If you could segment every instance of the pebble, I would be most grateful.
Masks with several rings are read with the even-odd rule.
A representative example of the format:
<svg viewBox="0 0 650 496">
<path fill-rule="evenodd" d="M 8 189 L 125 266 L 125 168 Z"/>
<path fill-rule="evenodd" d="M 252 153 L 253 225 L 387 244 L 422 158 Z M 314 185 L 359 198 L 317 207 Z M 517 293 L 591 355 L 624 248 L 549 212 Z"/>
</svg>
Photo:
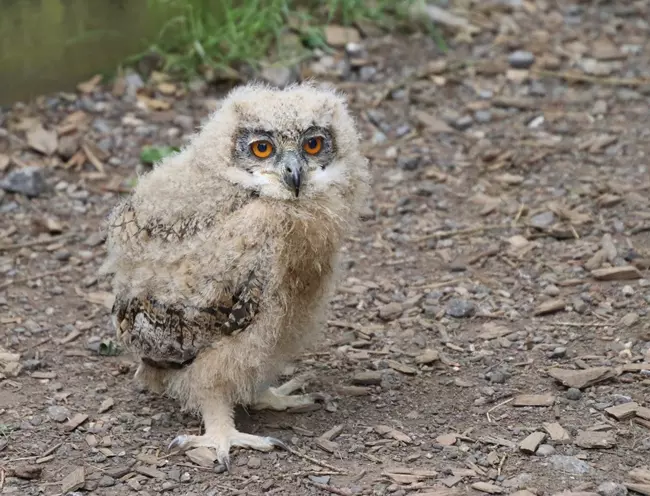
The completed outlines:
<svg viewBox="0 0 650 496">
<path fill-rule="evenodd" d="M 491 122 L 492 118 L 492 114 L 490 111 L 484 110 L 475 111 L 474 118 L 477 123 L 482 123 L 482 124 Z"/>
<path fill-rule="evenodd" d="M 561 358 L 565 356 L 567 351 L 568 350 L 564 347 L 557 347 L 551 352 L 550 357 L 553 358 Z"/>
<path fill-rule="evenodd" d="M 577 401 L 581 399 L 582 395 L 582 393 L 579 389 L 575 388 L 569 388 L 566 392 L 566 398 L 573 401 Z"/>
<path fill-rule="evenodd" d="M 556 452 L 555 448 L 551 445 L 547 444 L 543 444 L 538 447 L 538 448 L 535 454 L 540 457 L 547 457 L 555 454 Z"/>
<path fill-rule="evenodd" d="M 555 216 L 553 212 L 547 211 L 533 216 L 530 220 L 530 224 L 534 227 L 540 229 L 548 228 L 555 223 Z"/>
<path fill-rule="evenodd" d="M 114 478 L 107 475 L 104 475 L 99 479 L 98 484 L 99 487 L 110 487 L 116 484 L 114 483 L 116 482 Z"/>
<path fill-rule="evenodd" d="M 446 314 L 452 317 L 459 318 L 464 318 L 473 316 L 476 312 L 476 305 L 470 300 L 463 299 L 459 298 L 454 298 L 449 301 L 446 310 Z"/>
<path fill-rule="evenodd" d="M 628 492 L 627 488 L 624 485 L 615 483 L 616 482 L 607 481 L 609 482 L 604 482 L 598 486 L 597 491 L 601 496 L 627 496 Z"/>
<path fill-rule="evenodd" d="M 549 459 L 555 470 L 572 474 L 585 474 L 591 471 L 591 467 L 587 463 L 573 456 L 557 455 L 552 455 Z"/>
<path fill-rule="evenodd" d="M 463 116 L 456 120 L 452 122 L 452 126 L 457 129 L 462 131 L 467 129 L 471 127 L 473 123 L 473 120 L 471 116 L 465 115 L 467 116 Z"/>
<path fill-rule="evenodd" d="M 28 197 L 36 197 L 40 195 L 45 191 L 46 185 L 42 167 L 34 166 L 30 166 L 14 170 L 8 174 L 0 183 L 0 188 L 8 192 L 18 193 Z"/>
<path fill-rule="evenodd" d="M 53 420 L 61 423 L 66 421 L 70 415 L 70 411 L 66 407 L 60 406 L 50 406 L 48 409 L 48 416 Z"/>
<path fill-rule="evenodd" d="M 526 69 L 530 67 L 534 62 L 535 58 L 534 54 L 528 51 L 518 50 L 509 55 L 508 62 L 511 67 L 518 69 Z"/>
<path fill-rule="evenodd" d="M 548 295 L 553 297 L 558 296 L 560 295 L 560 291 L 558 287 L 553 284 L 548 284 L 544 289 L 544 293 Z"/>
</svg>

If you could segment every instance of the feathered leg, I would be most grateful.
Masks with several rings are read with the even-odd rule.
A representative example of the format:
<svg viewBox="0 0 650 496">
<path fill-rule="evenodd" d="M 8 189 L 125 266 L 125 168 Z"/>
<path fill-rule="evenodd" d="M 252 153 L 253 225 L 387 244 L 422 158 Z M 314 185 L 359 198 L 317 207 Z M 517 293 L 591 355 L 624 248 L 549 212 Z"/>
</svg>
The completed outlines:
<svg viewBox="0 0 650 496">
<path fill-rule="evenodd" d="M 265 409 L 278 411 L 282 411 L 291 408 L 296 408 L 311 405 L 317 402 L 325 400 L 325 394 L 317 393 L 294 395 L 290 393 L 303 389 L 306 384 L 313 380 L 313 374 L 304 374 L 304 375 L 296 377 L 278 387 L 269 387 L 259 393 L 251 407 L 252 410 L 261 410 Z"/>
<path fill-rule="evenodd" d="M 263 451 L 270 451 L 277 447 L 285 447 L 281 440 L 270 437 L 257 436 L 240 432 L 236 429 L 233 416 L 233 404 L 213 394 L 210 399 L 205 401 L 201 408 L 202 415 L 205 427 L 205 432 L 202 436 L 186 435 L 180 435 L 171 442 L 169 449 L 176 447 L 185 450 L 191 448 L 202 447 L 215 448 L 218 462 L 230 469 L 229 460 L 230 447 L 235 446 Z"/>
</svg>

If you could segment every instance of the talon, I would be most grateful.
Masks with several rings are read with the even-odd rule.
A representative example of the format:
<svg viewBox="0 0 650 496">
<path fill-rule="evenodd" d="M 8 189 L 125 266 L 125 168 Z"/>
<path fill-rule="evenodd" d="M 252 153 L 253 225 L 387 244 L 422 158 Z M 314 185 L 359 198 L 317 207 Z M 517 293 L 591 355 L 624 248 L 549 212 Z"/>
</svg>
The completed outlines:
<svg viewBox="0 0 650 496">
<path fill-rule="evenodd" d="M 182 450 L 184 444 L 187 442 L 187 437 L 184 435 L 180 435 L 173 439 L 169 446 L 168 445 L 168 450 L 170 450 L 176 447 L 178 447 Z"/>
<path fill-rule="evenodd" d="M 328 398 L 326 394 L 315 392 L 317 393 L 310 393 L 310 395 L 309 395 L 315 402 L 319 402 L 320 401 L 325 402 Z"/>
<path fill-rule="evenodd" d="M 276 447 L 278 447 L 287 451 L 289 450 L 288 446 L 282 441 L 276 438 L 270 437 L 266 437 L 265 440 L 272 445 Z"/>
</svg>

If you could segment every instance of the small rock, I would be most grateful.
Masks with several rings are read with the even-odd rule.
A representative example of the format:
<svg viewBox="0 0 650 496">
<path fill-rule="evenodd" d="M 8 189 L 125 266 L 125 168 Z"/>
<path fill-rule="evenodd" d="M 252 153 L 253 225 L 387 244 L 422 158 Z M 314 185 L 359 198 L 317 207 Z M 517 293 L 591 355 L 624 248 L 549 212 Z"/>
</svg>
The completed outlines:
<svg viewBox="0 0 650 496">
<path fill-rule="evenodd" d="M 472 301 L 464 299 L 458 298 L 454 298 L 449 301 L 446 310 L 446 314 L 452 317 L 457 318 L 464 318 L 473 316 L 476 312 L 476 305 Z"/>
<path fill-rule="evenodd" d="M 18 193 L 30 197 L 36 197 L 40 195 L 45 191 L 46 185 L 42 168 L 37 166 L 31 166 L 15 170 L 9 173 L 0 183 L 0 188 L 8 192 Z"/>
<path fill-rule="evenodd" d="M 462 131 L 463 130 L 469 129 L 472 125 L 473 124 L 473 120 L 471 116 L 463 116 L 458 119 L 453 122 L 452 121 L 452 126 L 457 129 Z"/>
<path fill-rule="evenodd" d="M 475 111 L 474 118 L 477 123 L 483 124 L 491 122 L 492 118 L 492 114 L 490 111 L 484 110 Z"/>
<path fill-rule="evenodd" d="M 535 61 L 535 57 L 533 53 L 526 51 L 521 50 L 517 50 L 509 55 L 508 60 L 509 65 L 516 69 L 528 69 Z"/>
<path fill-rule="evenodd" d="M 104 475 L 99 479 L 98 484 L 99 487 L 110 487 L 114 485 L 115 485 L 115 480 L 114 478 L 107 475 Z"/>
<path fill-rule="evenodd" d="M 48 409 L 48 416 L 53 420 L 61 423 L 66 421 L 70 415 L 70 411 L 66 407 L 58 406 L 50 406 Z"/>
<path fill-rule="evenodd" d="M 550 357 L 553 358 L 561 358 L 565 356 L 567 351 L 568 350 L 564 347 L 557 347 L 551 352 Z"/>
<path fill-rule="evenodd" d="M 615 483 L 610 481 L 611 482 L 604 482 L 598 486 L 597 491 L 601 496 L 627 496 L 628 492 L 627 488 L 624 485 Z"/>
<path fill-rule="evenodd" d="M 549 227 L 555 223 L 555 213 L 548 211 L 533 216 L 530 220 L 530 225 L 536 228 L 540 229 L 544 229 Z"/>
<path fill-rule="evenodd" d="M 261 465 L 261 460 L 259 457 L 255 456 L 250 456 L 247 463 L 248 468 L 256 469 L 260 467 Z"/>
<path fill-rule="evenodd" d="M 401 303 L 396 302 L 392 302 L 385 305 L 379 309 L 379 317 L 385 320 L 393 320 L 397 318 L 401 315 L 403 311 L 403 307 Z"/>
<path fill-rule="evenodd" d="M 581 399 L 582 395 L 582 393 L 580 389 L 576 388 L 569 388 L 566 392 L 566 398 L 573 401 L 577 401 Z"/>
<path fill-rule="evenodd" d="M 587 463 L 573 456 L 557 455 L 553 455 L 548 458 L 555 470 L 572 474 L 585 474 L 591 471 L 591 467 Z"/>
<path fill-rule="evenodd" d="M 638 322 L 640 318 L 638 314 L 634 312 L 630 312 L 621 318 L 621 322 L 624 326 L 629 327 L 633 326 L 636 322 Z"/>
<path fill-rule="evenodd" d="M 547 457 L 555 454 L 556 450 L 555 449 L 552 445 L 547 444 L 543 444 L 539 446 L 539 448 L 535 451 L 536 456 L 543 457 Z"/>
<path fill-rule="evenodd" d="M 279 88 L 283 88 L 297 80 L 297 72 L 290 67 L 280 66 L 277 67 L 273 66 L 264 68 L 261 73 L 261 78 L 272 85 Z"/>
<path fill-rule="evenodd" d="M 556 297 L 560 295 L 560 291 L 558 287 L 553 284 L 549 284 L 549 285 L 545 287 L 543 292 L 548 295 L 554 297 Z"/>
</svg>

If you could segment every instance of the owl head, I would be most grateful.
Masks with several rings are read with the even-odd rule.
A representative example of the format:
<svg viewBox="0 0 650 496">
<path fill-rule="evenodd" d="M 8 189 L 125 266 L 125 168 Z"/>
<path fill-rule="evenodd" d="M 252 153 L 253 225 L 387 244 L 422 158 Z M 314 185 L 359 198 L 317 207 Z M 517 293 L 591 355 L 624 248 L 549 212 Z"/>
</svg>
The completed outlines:
<svg viewBox="0 0 650 496">
<path fill-rule="evenodd" d="M 336 191 L 341 194 L 352 193 L 355 188 L 367 181 L 367 159 L 360 154 L 358 133 L 344 98 L 332 90 L 317 87 L 310 82 L 279 89 L 260 84 L 241 86 L 231 91 L 193 141 L 194 159 L 196 165 L 262 197 L 284 201 L 297 201 L 313 199 Z"/>
</svg>

